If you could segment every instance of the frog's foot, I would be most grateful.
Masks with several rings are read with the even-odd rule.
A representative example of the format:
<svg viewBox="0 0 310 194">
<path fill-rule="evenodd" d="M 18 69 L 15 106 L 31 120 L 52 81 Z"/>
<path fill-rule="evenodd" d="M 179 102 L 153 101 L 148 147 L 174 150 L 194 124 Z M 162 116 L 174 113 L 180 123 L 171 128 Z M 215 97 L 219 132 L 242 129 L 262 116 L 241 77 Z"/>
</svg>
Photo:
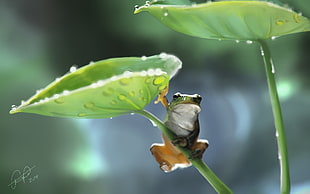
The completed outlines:
<svg viewBox="0 0 310 194">
<path fill-rule="evenodd" d="M 176 152 L 173 150 L 172 150 L 170 146 L 167 146 L 163 144 L 153 144 L 150 149 L 151 152 L 155 159 L 159 164 L 160 165 L 160 169 L 165 172 L 169 172 L 174 170 L 179 167 L 183 168 L 191 165 L 191 164 L 184 155 L 180 152 Z"/>
<path fill-rule="evenodd" d="M 154 103 L 156 104 L 160 102 L 161 102 L 161 103 L 166 109 L 168 106 L 168 100 L 166 96 L 168 92 L 169 88 L 168 90 L 168 86 L 167 84 L 166 88 L 159 93 L 158 98 Z"/>
<path fill-rule="evenodd" d="M 198 140 L 192 147 L 191 149 L 192 151 L 189 157 L 189 159 L 194 159 L 196 158 L 201 159 L 203 155 L 203 154 L 207 148 L 208 146 L 209 145 L 207 140 Z"/>
<path fill-rule="evenodd" d="M 171 141 L 174 146 L 187 147 L 189 145 L 188 138 L 186 137 L 176 137 Z"/>
</svg>

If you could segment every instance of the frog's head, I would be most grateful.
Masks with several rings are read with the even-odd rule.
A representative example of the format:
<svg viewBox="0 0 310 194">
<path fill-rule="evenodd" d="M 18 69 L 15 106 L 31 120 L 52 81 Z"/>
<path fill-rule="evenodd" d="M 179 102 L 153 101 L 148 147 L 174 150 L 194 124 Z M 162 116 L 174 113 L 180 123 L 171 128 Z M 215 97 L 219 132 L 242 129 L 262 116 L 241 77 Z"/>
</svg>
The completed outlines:
<svg viewBox="0 0 310 194">
<path fill-rule="evenodd" d="M 173 95 L 173 99 L 170 104 L 169 106 L 172 107 L 178 104 L 195 104 L 199 106 L 200 106 L 200 101 L 201 103 L 202 98 L 201 96 L 197 94 L 191 95 L 186 94 L 182 94 L 178 92 Z"/>
</svg>

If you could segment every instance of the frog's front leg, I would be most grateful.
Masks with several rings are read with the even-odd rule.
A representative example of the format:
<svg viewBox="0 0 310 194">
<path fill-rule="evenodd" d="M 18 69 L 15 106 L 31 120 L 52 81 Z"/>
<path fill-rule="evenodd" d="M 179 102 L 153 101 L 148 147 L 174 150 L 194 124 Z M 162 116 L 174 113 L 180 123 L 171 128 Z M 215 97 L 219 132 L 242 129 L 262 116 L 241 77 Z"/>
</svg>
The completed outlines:
<svg viewBox="0 0 310 194">
<path fill-rule="evenodd" d="M 166 96 L 169 90 L 169 85 L 167 85 L 166 88 L 159 93 L 158 98 L 154 103 L 156 104 L 160 102 L 161 102 L 164 107 L 167 108 L 169 103 L 167 98 Z"/>
</svg>

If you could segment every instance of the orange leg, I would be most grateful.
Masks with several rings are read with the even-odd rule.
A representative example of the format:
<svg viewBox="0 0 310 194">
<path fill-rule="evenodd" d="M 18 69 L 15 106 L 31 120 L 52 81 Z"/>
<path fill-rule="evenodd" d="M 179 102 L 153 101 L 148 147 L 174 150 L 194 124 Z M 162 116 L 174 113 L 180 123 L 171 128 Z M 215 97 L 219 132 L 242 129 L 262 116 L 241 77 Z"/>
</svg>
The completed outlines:
<svg viewBox="0 0 310 194">
<path fill-rule="evenodd" d="M 165 171 L 163 172 L 168 172 L 172 171 L 178 167 L 187 167 L 191 165 L 189 161 L 182 152 L 181 152 L 173 145 L 172 144 L 168 138 L 163 134 L 163 136 L 162 134 L 164 144 L 153 144 L 150 150 L 153 155 L 155 159 L 160 165 L 161 170 Z"/>
<path fill-rule="evenodd" d="M 201 159 L 203 154 L 208 147 L 208 145 L 209 145 L 207 140 L 197 140 L 190 149 L 192 150 L 192 153 L 189 158 L 192 159 L 197 158 Z"/>
<path fill-rule="evenodd" d="M 168 106 L 168 101 L 166 96 L 168 92 L 169 88 L 169 85 L 167 85 L 166 88 L 159 93 L 158 98 L 154 103 L 156 104 L 160 102 L 161 102 L 164 107 L 167 108 Z"/>
</svg>

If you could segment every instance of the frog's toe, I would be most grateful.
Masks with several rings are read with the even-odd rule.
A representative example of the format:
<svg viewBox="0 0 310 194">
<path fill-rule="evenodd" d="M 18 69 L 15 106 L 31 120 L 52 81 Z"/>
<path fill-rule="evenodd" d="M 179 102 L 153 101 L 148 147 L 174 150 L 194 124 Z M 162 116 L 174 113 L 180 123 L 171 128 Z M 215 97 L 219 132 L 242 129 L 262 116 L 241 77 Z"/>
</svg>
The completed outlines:
<svg viewBox="0 0 310 194">
<path fill-rule="evenodd" d="M 173 166 L 168 162 L 166 161 L 162 161 L 164 162 L 160 163 L 160 169 L 165 172 L 168 172 L 172 171 Z"/>
</svg>

